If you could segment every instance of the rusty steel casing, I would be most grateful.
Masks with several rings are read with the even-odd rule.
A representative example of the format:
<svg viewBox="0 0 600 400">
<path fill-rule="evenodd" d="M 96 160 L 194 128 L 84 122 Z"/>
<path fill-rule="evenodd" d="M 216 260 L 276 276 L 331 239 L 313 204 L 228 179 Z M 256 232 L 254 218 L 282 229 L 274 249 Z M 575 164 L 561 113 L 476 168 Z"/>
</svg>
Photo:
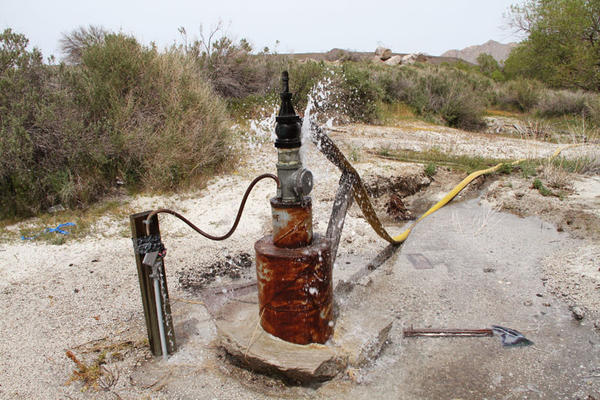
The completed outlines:
<svg viewBox="0 0 600 400">
<path fill-rule="evenodd" d="M 313 239 L 312 218 L 312 202 L 310 196 L 305 196 L 302 202 L 294 203 L 286 203 L 277 198 L 272 198 L 270 202 L 272 211 L 273 235 L 273 242 L 276 246 L 286 248 L 295 248 L 304 247 L 310 245 Z"/>
<path fill-rule="evenodd" d="M 298 344 L 325 343 L 333 334 L 333 289 L 332 285 L 331 244 L 329 239 L 316 235 L 311 245 L 300 248 L 282 248 L 274 245 L 272 235 L 267 235 L 255 243 L 259 306 L 261 318 L 261 325 L 265 331 L 286 341 Z"/>
</svg>

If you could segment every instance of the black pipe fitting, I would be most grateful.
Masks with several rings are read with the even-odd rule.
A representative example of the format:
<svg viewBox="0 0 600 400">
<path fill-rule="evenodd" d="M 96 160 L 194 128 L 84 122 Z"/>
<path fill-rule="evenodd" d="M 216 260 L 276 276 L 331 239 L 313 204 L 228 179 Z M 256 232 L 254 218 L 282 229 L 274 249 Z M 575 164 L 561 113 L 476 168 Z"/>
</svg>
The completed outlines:
<svg viewBox="0 0 600 400">
<path fill-rule="evenodd" d="M 292 97 L 292 93 L 289 92 L 289 76 L 287 71 L 282 72 L 282 79 L 283 91 L 280 95 L 281 99 L 281 105 L 278 116 L 276 118 L 276 125 L 275 132 L 277 136 L 275 143 L 275 147 L 284 149 L 299 148 L 301 145 L 301 131 L 302 121 L 300 117 L 296 114 L 291 101 Z"/>
</svg>

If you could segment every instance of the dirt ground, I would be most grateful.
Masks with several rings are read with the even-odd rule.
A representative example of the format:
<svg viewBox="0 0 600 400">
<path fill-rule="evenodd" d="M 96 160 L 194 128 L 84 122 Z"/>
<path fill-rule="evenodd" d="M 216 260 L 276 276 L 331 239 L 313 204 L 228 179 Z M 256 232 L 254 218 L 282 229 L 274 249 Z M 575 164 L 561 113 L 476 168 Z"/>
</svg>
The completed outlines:
<svg viewBox="0 0 600 400">
<path fill-rule="evenodd" d="M 532 186 L 533 178 L 516 173 L 479 178 L 447 207 L 420 223 L 403 247 L 352 294 L 363 297 L 378 311 L 398 316 L 388 344 L 378 358 L 357 370 L 352 369 L 329 382 L 313 386 L 298 386 L 239 368 L 218 345 L 212 317 L 198 296 L 199 289 L 252 280 L 254 242 L 270 232 L 271 214 L 268 200 L 276 192 L 272 182 L 260 183 L 253 192 L 237 232 L 225 242 L 210 242 L 170 216 L 160 217 L 162 237 L 168 250 L 166 265 L 179 351 L 167 360 L 154 359 L 149 352 L 131 239 L 121 235 L 129 220 L 100 218 L 89 237 L 58 246 L 39 241 L 8 240 L 0 243 L 0 333 L 0 398 L 166 398 L 172 399 L 313 398 L 549 398 L 600 399 L 600 177 L 566 174 L 541 167 L 538 175 L 556 195 L 544 196 Z M 440 166 L 431 178 L 425 174 L 422 166 L 377 158 L 366 150 L 393 149 L 422 151 L 434 148 L 450 153 L 502 158 L 547 157 L 555 151 L 557 144 L 467 132 L 415 122 L 393 127 L 355 125 L 336 128 L 330 135 L 346 153 L 357 152 L 354 163 L 370 191 L 381 219 L 393 234 L 400 233 L 407 222 L 420 215 L 467 175 Z M 257 174 L 275 171 L 276 153 L 270 141 L 249 135 L 240 146 L 247 155 L 232 174 L 215 177 L 203 191 L 169 196 L 140 196 L 128 199 L 128 207 L 136 211 L 165 207 L 176 209 L 205 230 L 221 234 L 229 229 L 246 186 Z M 347 216 L 334 278 L 346 277 L 375 257 L 386 245 L 370 228 L 355 205 Z M 485 328 L 495 323 L 518 329 L 537 343 L 533 349 L 503 349 L 497 339 L 402 339 L 402 329 L 413 323 L 421 327 Z M 313 217 L 315 232 L 325 233 L 340 173 L 309 145 L 305 152 L 305 164 L 314 172 Z M 414 270 L 405 255 L 422 254 L 432 263 L 432 269 Z M 566 151 L 565 157 L 600 157 L 600 148 L 594 146 Z M 84 365 L 77 366 L 67 354 L 68 350 Z M 19 224 L 4 228 L 18 233 Z"/>
</svg>

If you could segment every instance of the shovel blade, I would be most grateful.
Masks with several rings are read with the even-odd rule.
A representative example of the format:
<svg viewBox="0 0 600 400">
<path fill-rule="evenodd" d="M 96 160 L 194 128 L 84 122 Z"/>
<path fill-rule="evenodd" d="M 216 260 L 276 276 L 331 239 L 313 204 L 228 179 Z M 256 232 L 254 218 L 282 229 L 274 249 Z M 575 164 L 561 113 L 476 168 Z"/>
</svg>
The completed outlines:
<svg viewBox="0 0 600 400">
<path fill-rule="evenodd" d="M 502 342 L 503 346 L 512 347 L 527 346 L 535 344 L 528 339 L 521 333 L 515 330 L 495 325 L 492 325 L 492 330 L 495 335 L 500 337 Z"/>
</svg>

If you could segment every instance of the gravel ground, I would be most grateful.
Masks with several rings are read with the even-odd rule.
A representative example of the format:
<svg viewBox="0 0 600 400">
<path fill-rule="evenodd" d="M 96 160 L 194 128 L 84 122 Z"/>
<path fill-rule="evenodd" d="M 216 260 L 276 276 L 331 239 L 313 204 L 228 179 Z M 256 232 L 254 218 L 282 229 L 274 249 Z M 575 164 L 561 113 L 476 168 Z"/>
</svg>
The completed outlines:
<svg viewBox="0 0 600 400">
<path fill-rule="evenodd" d="M 127 219 L 101 218 L 89 237 L 59 246 L 44 243 L 15 241 L 0 243 L 0 302 L 3 306 L 0 329 L 0 398 L 205 398 L 340 397 L 352 393 L 359 380 L 377 382 L 395 377 L 381 373 L 395 352 L 387 353 L 379 365 L 341 378 L 319 389 L 290 387 L 275 379 L 256 375 L 231 365 L 214 345 L 215 333 L 208 312 L 195 304 L 198 299 L 178 283 L 177 276 L 191 270 L 207 271 L 214 263 L 242 253 L 253 254 L 253 242 L 270 231 L 271 216 L 268 200 L 274 193 L 273 183 L 265 182 L 258 185 L 248 201 L 247 208 L 237 232 L 227 242 L 211 242 L 195 234 L 181 222 L 168 216 L 161 217 L 161 232 L 169 252 L 166 261 L 174 318 L 195 321 L 194 329 L 176 324 L 176 331 L 195 332 L 195 342 L 182 337 L 180 351 L 167 362 L 152 359 L 148 348 L 131 241 L 120 234 L 128 225 Z M 390 144 L 398 148 L 421 150 L 435 146 L 449 152 L 512 158 L 550 155 L 557 145 L 470 133 L 416 123 L 408 123 L 404 128 L 357 126 L 346 127 L 331 136 L 347 148 L 357 147 L 362 150 Z M 165 206 L 177 209 L 209 232 L 222 233 L 229 229 L 246 185 L 257 174 L 274 171 L 276 155 L 271 143 L 254 139 L 246 150 L 247 156 L 232 174 L 214 178 L 202 192 L 168 196 L 141 196 L 131 199 L 128 206 L 138 211 Z M 561 249 L 541 264 L 553 290 L 564 304 L 598 310 L 598 274 L 585 266 L 598 266 L 598 242 L 580 241 L 575 248 Z M 313 195 L 315 231 L 324 233 L 340 173 L 313 149 L 308 149 L 305 161 L 316 177 Z M 385 244 L 375 235 L 354 206 L 349 212 L 339 253 L 358 262 L 370 260 Z M 422 166 L 372 159 L 365 154 L 356 165 L 362 176 L 415 176 L 421 174 Z M 439 198 L 445 190 L 460 180 L 460 174 L 442 173 L 423 191 L 406 199 L 407 204 L 419 211 Z M 598 193 L 587 177 L 580 177 L 582 184 L 575 185 L 566 202 L 551 206 L 557 209 L 583 207 L 598 210 Z M 65 355 L 68 350 L 91 368 L 101 359 L 106 369 L 101 380 L 88 387 L 80 380 L 72 382 L 75 363 Z M 530 207 L 533 202 L 548 202 L 554 199 L 532 197 L 521 211 L 525 214 L 535 214 Z M 505 189 L 494 182 L 482 188 L 497 194 Z M 515 183 L 512 191 L 501 194 L 507 199 L 520 189 L 530 194 L 524 182 L 522 189 Z M 215 279 L 215 284 L 234 282 L 231 277 L 224 274 Z M 402 224 L 389 221 L 391 233 L 400 233 Z M 367 392 L 364 387 L 355 392 L 364 398 Z M 251 272 L 241 274 L 241 280 L 251 277 Z M 486 200 L 498 208 L 490 195 Z M 16 231 L 20 225 L 5 228 Z"/>
</svg>

